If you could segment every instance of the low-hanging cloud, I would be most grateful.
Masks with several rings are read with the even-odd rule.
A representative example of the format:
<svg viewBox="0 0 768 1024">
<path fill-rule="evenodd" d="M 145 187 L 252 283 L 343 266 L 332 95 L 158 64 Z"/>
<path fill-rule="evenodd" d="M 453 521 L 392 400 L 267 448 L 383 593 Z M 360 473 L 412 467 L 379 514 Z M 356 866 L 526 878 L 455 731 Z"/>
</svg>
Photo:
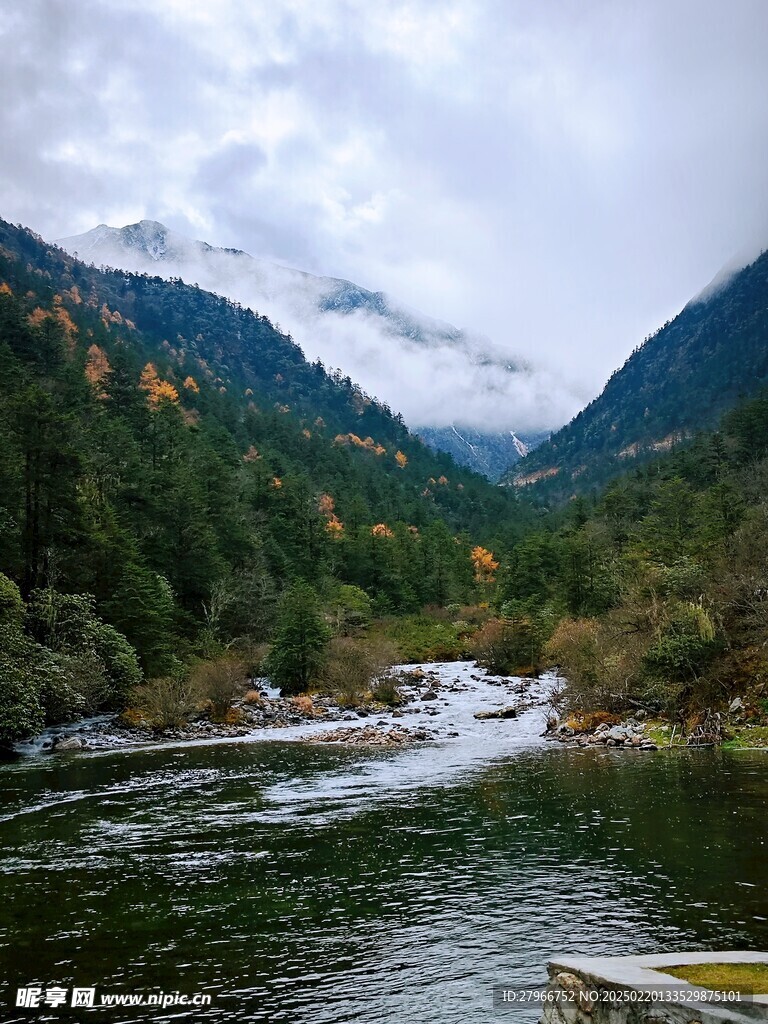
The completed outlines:
<svg viewBox="0 0 768 1024">
<path fill-rule="evenodd" d="M 509 371 L 501 360 L 477 362 L 471 349 L 444 344 L 431 347 L 407 341 L 386 331 L 375 317 L 359 312 L 350 314 L 326 314 L 318 321 L 295 321 L 291 333 L 307 353 L 322 360 L 327 366 L 338 367 L 361 384 L 368 393 L 384 401 L 413 427 L 462 425 L 481 430 L 513 430 L 531 433 L 553 429 L 570 419 L 583 404 L 582 396 L 578 396 L 550 371 L 525 365 Z M 290 313 L 286 311 L 282 323 L 290 323 Z"/>
<path fill-rule="evenodd" d="M 121 229 L 104 226 L 79 237 L 61 240 L 61 245 L 87 262 L 184 280 L 233 299 L 266 316 L 297 341 L 309 359 L 319 359 L 329 368 L 339 369 L 415 427 L 461 425 L 482 430 L 512 430 L 531 433 L 549 430 L 562 424 L 576 412 L 584 399 L 551 371 L 519 359 L 514 360 L 491 341 L 430 318 L 384 295 L 372 294 L 346 281 L 319 277 L 251 257 L 245 252 L 210 247 L 150 221 Z"/>
<path fill-rule="evenodd" d="M 378 5 L 358 0 L 113 0 L 30 0 L 9 6 L 0 24 L 4 68 L 0 85 L 0 214 L 54 239 L 104 223 L 123 224 L 151 217 L 189 235 L 326 275 L 348 278 L 490 338 L 504 354 L 550 368 L 551 386 L 592 396 L 637 343 L 683 306 L 754 234 L 768 240 L 768 60 L 768 5 L 762 0 L 629 0 L 568 2 L 512 0 L 400 0 Z"/>
</svg>

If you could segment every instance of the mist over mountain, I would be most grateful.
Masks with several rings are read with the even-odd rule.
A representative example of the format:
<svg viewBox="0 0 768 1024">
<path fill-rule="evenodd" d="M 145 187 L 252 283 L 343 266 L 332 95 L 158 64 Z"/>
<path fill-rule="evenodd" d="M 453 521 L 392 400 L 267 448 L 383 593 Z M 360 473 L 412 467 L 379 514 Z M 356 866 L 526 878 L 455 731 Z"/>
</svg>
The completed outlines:
<svg viewBox="0 0 768 1024">
<path fill-rule="evenodd" d="M 337 366 L 397 412 L 417 431 L 424 427 L 429 444 L 451 451 L 458 460 L 495 478 L 521 457 L 510 430 L 534 443 L 573 415 L 583 400 L 553 373 L 512 357 L 488 339 L 425 315 L 380 292 L 371 291 L 349 281 L 313 275 L 232 249 L 220 248 L 188 238 L 151 220 L 119 228 L 101 225 L 83 234 L 57 240 L 57 244 L 86 262 L 195 283 L 269 316 L 294 338 L 310 359 L 320 359 L 326 366 Z M 471 446 L 455 442 L 454 429 L 472 434 Z"/>
</svg>

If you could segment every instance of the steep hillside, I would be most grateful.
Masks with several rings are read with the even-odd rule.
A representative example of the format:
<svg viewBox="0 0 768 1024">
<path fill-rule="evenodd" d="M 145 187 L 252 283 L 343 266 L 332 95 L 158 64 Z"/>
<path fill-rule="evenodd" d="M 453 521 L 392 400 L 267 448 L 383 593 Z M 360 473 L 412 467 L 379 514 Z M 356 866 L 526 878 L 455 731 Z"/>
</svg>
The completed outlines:
<svg viewBox="0 0 768 1024">
<path fill-rule="evenodd" d="M 88 267 L 21 228 L 0 222 L 0 571 L 20 584 L 24 597 L 42 588 L 95 595 L 98 612 L 129 636 L 149 671 L 162 671 L 169 650 L 199 643 L 202 629 L 223 630 L 222 635 L 264 635 L 276 594 L 292 579 L 301 578 L 326 591 L 343 583 L 361 587 L 383 612 L 468 598 L 474 589 L 470 539 L 485 544 L 524 528 L 524 514 L 513 497 L 426 447 L 385 407 L 370 398 L 348 378 L 307 362 L 298 346 L 265 319 L 234 303 L 183 283 Z"/>
<path fill-rule="evenodd" d="M 541 528 L 526 535 L 500 569 L 498 598 L 509 621 L 507 643 L 512 671 L 522 664 L 559 665 L 567 683 L 560 697 L 563 719 L 580 733 L 602 721 L 595 713 L 663 715 L 673 720 L 679 737 L 693 744 L 729 741 L 735 745 L 764 746 L 768 737 L 768 652 L 765 644 L 768 580 L 768 390 L 727 412 L 716 431 L 700 432 L 691 443 L 618 477 L 593 503 L 580 498 L 542 517 Z M 505 649 L 496 635 L 494 652 Z"/>
<path fill-rule="evenodd" d="M 513 431 L 501 431 L 497 433 L 483 432 L 455 425 L 447 427 L 423 427 L 418 430 L 419 435 L 432 449 L 448 452 L 460 464 L 474 469 L 493 481 L 497 481 L 548 436 L 548 434 L 530 433 L 521 438 Z"/>
<path fill-rule="evenodd" d="M 681 444 L 698 431 L 713 426 L 724 411 L 768 382 L 768 253 L 763 253 L 757 260 L 690 302 L 679 315 L 646 341 L 610 379 L 601 395 L 568 424 L 522 461 L 504 481 L 535 493 L 563 499 L 595 487 L 634 465 Z"/>
<path fill-rule="evenodd" d="M 372 291 L 346 280 L 313 275 L 232 249 L 219 248 L 186 237 L 152 220 L 119 228 L 101 225 L 84 234 L 59 240 L 58 245 L 88 263 L 190 281 L 266 315 L 294 337 L 305 352 L 331 366 L 341 366 L 369 392 L 388 402 L 415 430 L 429 429 L 431 446 L 450 451 L 460 463 L 496 479 L 520 457 L 508 434 L 511 429 L 525 436 L 542 436 L 542 430 L 559 426 L 580 402 L 555 379 L 496 348 L 489 340 L 427 316 L 378 291 Z M 453 428 L 475 435 L 471 446 L 454 444 Z"/>
</svg>

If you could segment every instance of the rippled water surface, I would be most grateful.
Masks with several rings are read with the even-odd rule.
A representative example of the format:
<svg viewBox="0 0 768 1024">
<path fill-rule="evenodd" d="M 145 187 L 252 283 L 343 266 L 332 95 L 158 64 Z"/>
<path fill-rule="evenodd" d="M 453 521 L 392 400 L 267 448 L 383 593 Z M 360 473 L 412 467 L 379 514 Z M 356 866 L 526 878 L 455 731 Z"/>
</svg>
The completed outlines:
<svg viewBox="0 0 768 1024">
<path fill-rule="evenodd" d="M 360 1022 L 396 1021 L 477 1024 L 496 1019 L 536 1020 L 536 1010 L 493 1010 L 492 987 L 541 983 L 549 955 L 568 952 L 588 954 L 768 946 L 768 756 L 758 752 L 633 752 L 567 749 L 540 741 L 541 712 L 535 711 L 516 721 L 467 724 L 459 736 L 425 747 L 379 751 L 278 742 L 248 742 L 26 759 L 0 766 L 0 975 L 0 1020 L 69 1020 L 66 1010 L 15 1011 L 15 987 L 29 983 L 94 986 L 106 992 L 206 992 L 213 998 L 206 1011 L 100 1010 L 76 1019 L 122 1021 L 154 1020 Z M 458 723 L 472 721 L 465 708 L 448 709 Z"/>
</svg>

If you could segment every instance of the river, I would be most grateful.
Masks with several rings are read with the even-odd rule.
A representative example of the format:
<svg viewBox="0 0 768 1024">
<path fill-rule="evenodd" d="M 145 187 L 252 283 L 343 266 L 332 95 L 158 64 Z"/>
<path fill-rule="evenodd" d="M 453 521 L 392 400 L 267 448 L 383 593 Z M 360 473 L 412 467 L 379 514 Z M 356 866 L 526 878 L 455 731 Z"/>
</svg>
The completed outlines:
<svg viewBox="0 0 768 1024">
<path fill-rule="evenodd" d="M 38 754 L 0 765 L 0 844 L 3 900 L 0 905 L 0 1021 L 75 1021 L 333 1022 L 463 1024 L 537 1020 L 536 1006 L 493 1009 L 492 986 L 540 985 L 549 955 L 768 947 L 768 754 L 754 751 L 633 751 L 567 748 L 543 741 L 541 707 L 510 721 L 476 722 L 472 710 L 504 702 L 505 693 L 484 683 L 441 702 L 442 739 L 397 750 L 300 744 L 281 734 L 267 741 L 216 742 L 63 755 Z M 97 993 L 204 993 L 212 999 L 209 1007 L 127 1008 L 78 1011 L 64 1007 L 15 1010 L 16 989 L 28 985 L 96 987 Z M 439 667 L 444 679 L 471 678 L 471 665 Z"/>
</svg>

